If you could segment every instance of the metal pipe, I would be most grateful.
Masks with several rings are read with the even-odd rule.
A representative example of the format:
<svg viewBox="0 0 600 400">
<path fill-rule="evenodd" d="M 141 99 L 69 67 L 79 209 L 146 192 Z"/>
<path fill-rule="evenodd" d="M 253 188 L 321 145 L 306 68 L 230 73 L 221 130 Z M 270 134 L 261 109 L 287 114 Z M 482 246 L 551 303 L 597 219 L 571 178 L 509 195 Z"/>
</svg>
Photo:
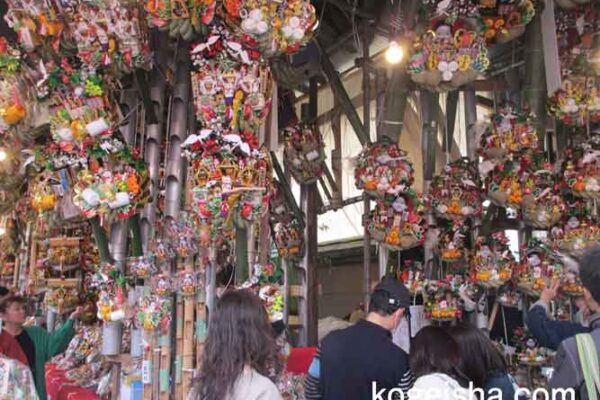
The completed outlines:
<svg viewBox="0 0 600 400">
<path fill-rule="evenodd" d="M 534 115 L 534 123 L 536 127 L 540 146 L 544 146 L 545 133 L 546 97 L 547 94 L 543 48 L 541 16 L 538 12 L 533 20 L 527 25 L 525 39 L 525 48 L 524 52 L 525 62 L 525 67 L 524 92 L 525 100 L 528 104 L 530 109 Z"/>
<path fill-rule="evenodd" d="M 370 91 L 370 71 L 366 65 L 369 58 L 369 38 L 367 26 L 366 25 L 363 34 L 363 79 L 362 83 L 363 87 L 363 120 L 364 134 L 367 139 L 367 143 L 370 142 L 370 106 L 371 102 Z M 367 228 L 367 224 L 364 224 L 363 253 L 363 285 L 364 304 L 368 306 L 370 297 L 370 283 L 371 279 L 370 272 L 371 257 L 370 250 L 370 234 Z M 370 211 L 370 199 L 365 192 L 363 204 L 363 218 L 366 218 Z"/>
<path fill-rule="evenodd" d="M 164 123 L 163 119 L 165 102 L 165 80 L 161 71 L 166 65 L 168 45 L 167 37 L 165 33 L 158 33 L 156 52 L 157 65 L 153 69 L 151 73 L 150 84 L 150 96 L 157 120 L 155 124 L 146 124 L 145 149 L 145 160 L 148 166 L 148 172 L 150 183 L 150 199 L 144 208 L 142 213 L 141 224 L 142 246 L 146 250 L 153 235 L 156 219 L 156 215 L 157 199 L 159 191 L 159 175 L 161 159 L 161 148 L 163 140 L 163 131 Z"/>
</svg>

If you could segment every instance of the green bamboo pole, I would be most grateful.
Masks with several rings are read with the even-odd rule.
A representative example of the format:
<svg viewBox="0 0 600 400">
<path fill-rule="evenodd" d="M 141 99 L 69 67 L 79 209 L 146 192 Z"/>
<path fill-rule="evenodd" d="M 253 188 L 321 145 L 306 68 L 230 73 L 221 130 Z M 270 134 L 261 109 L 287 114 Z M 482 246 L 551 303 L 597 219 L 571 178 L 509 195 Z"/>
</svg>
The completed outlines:
<svg viewBox="0 0 600 400">
<path fill-rule="evenodd" d="M 547 94 L 543 46 L 542 26 L 541 19 L 541 14 L 537 13 L 534 19 L 527 27 L 525 39 L 525 48 L 524 52 L 525 64 L 524 95 L 525 99 L 530 109 L 535 115 L 534 123 L 536 127 L 540 143 L 543 147 L 546 132 L 545 131 L 546 102 Z"/>
<path fill-rule="evenodd" d="M 132 235 L 132 254 L 135 258 L 143 255 L 142 240 L 140 220 L 139 214 L 136 214 L 128 219 L 128 223 L 129 229 Z"/>
<path fill-rule="evenodd" d="M 109 251 L 108 240 L 105 230 L 101 227 L 99 217 L 93 217 L 90 221 L 97 246 L 101 262 L 106 263 L 110 263 L 113 261 Z"/>
</svg>

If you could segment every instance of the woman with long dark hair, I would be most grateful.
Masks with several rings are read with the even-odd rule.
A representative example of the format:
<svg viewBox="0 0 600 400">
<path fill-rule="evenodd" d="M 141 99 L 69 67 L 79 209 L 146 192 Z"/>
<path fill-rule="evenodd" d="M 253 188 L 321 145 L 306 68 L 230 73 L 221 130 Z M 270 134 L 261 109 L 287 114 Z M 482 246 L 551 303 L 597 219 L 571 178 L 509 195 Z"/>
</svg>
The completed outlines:
<svg viewBox="0 0 600 400">
<path fill-rule="evenodd" d="M 472 381 L 475 388 L 483 389 L 484 394 L 483 400 L 491 397 L 498 398 L 498 394 L 501 394 L 503 400 L 513 400 L 515 397 L 515 389 L 516 385 L 513 379 L 507 371 L 508 366 L 506 360 L 500 351 L 488 337 L 480 330 L 470 325 L 465 324 L 450 328 L 449 332 L 458 344 L 462 355 L 459 367 L 464 374 Z"/>
<path fill-rule="evenodd" d="M 412 372 L 417 378 L 413 387 L 408 393 L 410 400 L 458 400 L 470 398 L 468 391 L 464 386 L 466 382 L 466 377 L 457 367 L 461 362 L 461 354 L 457 343 L 445 330 L 439 327 L 428 326 L 420 330 L 411 343 L 409 359 Z"/>
<path fill-rule="evenodd" d="M 266 378 L 281 368 L 272 329 L 266 311 L 259 298 L 248 290 L 227 291 L 221 298 L 211 318 L 199 376 L 195 381 L 194 388 L 188 399 L 193 400 L 282 400 L 275 383 Z"/>
</svg>

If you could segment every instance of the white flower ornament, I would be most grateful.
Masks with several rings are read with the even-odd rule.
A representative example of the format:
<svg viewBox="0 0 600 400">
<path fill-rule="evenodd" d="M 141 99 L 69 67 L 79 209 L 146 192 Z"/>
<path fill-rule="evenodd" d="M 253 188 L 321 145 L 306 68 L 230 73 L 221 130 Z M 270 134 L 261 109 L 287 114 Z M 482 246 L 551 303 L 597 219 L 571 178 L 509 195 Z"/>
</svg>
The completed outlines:
<svg viewBox="0 0 600 400">
<path fill-rule="evenodd" d="M 442 74 L 442 78 L 444 81 L 448 81 L 452 80 L 453 76 L 453 74 L 457 71 L 459 67 L 457 62 L 455 61 L 448 62 L 446 61 L 441 61 L 438 65 L 438 70 L 443 73 Z"/>
</svg>

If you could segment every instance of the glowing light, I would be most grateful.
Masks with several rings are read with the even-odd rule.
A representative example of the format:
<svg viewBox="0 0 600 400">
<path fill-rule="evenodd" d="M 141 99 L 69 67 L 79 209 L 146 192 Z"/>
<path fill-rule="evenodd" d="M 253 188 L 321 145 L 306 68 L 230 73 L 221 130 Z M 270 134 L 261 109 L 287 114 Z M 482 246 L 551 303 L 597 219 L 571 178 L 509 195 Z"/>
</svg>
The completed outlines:
<svg viewBox="0 0 600 400">
<path fill-rule="evenodd" d="M 3 161 L 4 161 L 8 158 L 8 154 L 7 154 L 6 150 L 2 149 L 0 149 L 0 162 Z"/>
<path fill-rule="evenodd" d="M 386 61 L 390 64 L 397 64 L 402 61 L 404 55 L 404 51 L 400 45 L 395 41 L 391 41 L 388 48 L 385 53 L 385 57 Z"/>
</svg>

